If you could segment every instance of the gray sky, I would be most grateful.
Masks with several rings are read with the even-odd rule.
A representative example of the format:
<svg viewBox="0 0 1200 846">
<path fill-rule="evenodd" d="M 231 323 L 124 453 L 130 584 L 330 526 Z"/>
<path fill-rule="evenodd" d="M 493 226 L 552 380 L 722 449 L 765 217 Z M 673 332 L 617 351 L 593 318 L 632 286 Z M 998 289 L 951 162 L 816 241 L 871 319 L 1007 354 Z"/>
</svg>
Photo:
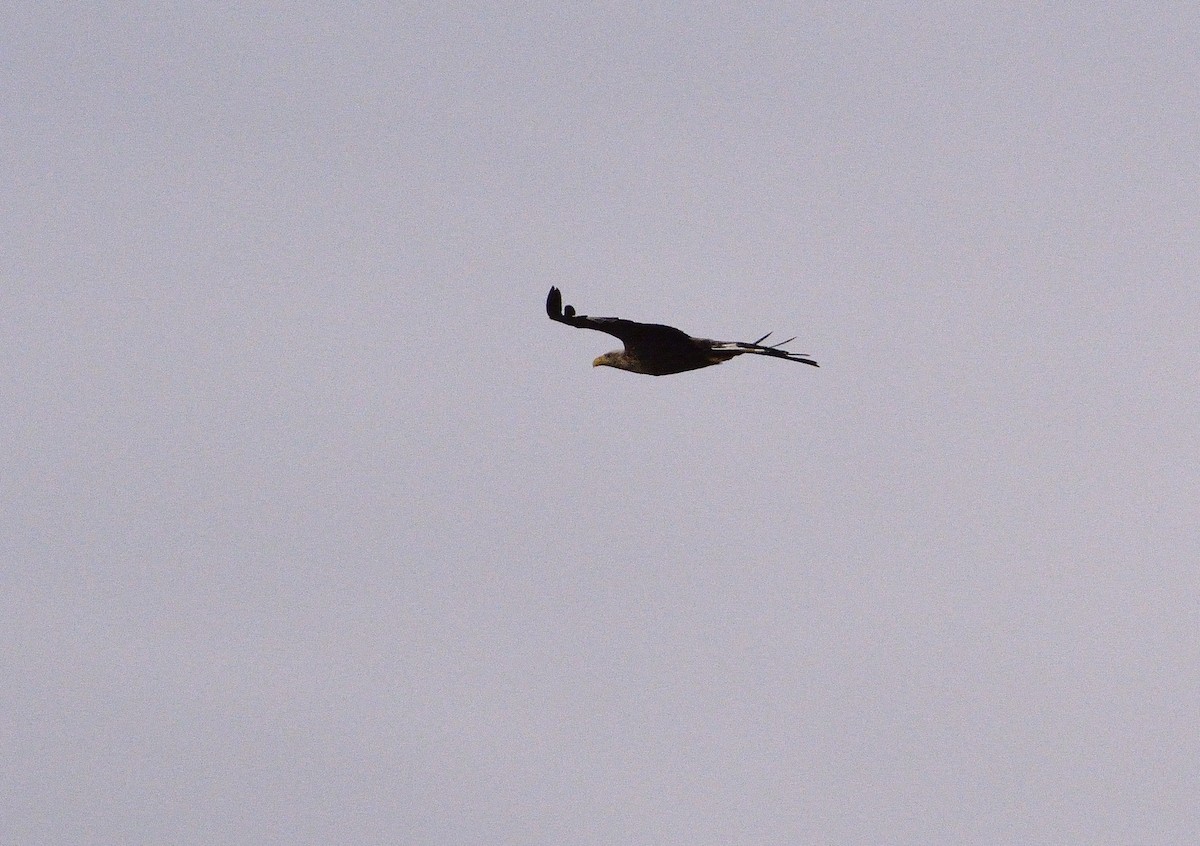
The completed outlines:
<svg viewBox="0 0 1200 846">
<path fill-rule="evenodd" d="M 0 840 L 24 844 L 798 844 L 1179 844 L 1200 842 L 1199 342 L 1200 16 L 1193 4 L 791 4 L 340 5 L 118 4 L 104 8 L 17 2 L 3 17 L 2 285 L 0 600 Z M 548 322 L 542 304 L 552 283 L 582 312 L 672 323 L 694 334 L 745 341 L 775 329 L 822 363 L 820 370 L 759 358 L 658 380 L 589 365 L 616 340 Z"/>
</svg>

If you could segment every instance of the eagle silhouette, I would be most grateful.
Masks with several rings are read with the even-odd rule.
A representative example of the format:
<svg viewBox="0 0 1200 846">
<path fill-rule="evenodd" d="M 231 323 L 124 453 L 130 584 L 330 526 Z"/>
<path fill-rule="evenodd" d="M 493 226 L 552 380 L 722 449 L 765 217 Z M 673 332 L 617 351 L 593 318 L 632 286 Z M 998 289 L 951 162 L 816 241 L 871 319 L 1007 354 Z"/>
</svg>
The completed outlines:
<svg viewBox="0 0 1200 846">
<path fill-rule="evenodd" d="M 726 342 L 690 336 L 678 329 L 667 325 L 644 323 L 613 317 L 592 317 L 577 314 L 571 305 L 563 305 L 561 291 L 556 287 L 551 287 L 546 302 L 547 313 L 552 320 L 576 327 L 596 330 L 618 337 L 624 344 L 624 349 L 606 353 L 593 360 L 593 366 L 607 366 L 642 374 L 658 376 L 679 373 L 722 363 L 740 355 L 748 354 L 768 356 L 806 364 L 817 367 L 818 363 L 805 354 L 790 352 L 779 348 L 795 338 L 769 346 L 762 345 L 771 332 L 754 342 Z"/>
</svg>

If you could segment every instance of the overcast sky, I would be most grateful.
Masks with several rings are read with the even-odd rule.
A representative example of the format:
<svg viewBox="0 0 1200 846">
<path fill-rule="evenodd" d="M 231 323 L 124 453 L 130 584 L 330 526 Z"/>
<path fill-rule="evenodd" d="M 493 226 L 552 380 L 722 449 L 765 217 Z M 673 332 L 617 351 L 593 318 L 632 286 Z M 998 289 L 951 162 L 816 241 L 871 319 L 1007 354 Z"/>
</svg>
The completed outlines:
<svg viewBox="0 0 1200 846">
<path fill-rule="evenodd" d="M 12 2 L 3 16 L 0 226 L 0 663 L 0 840 L 17 844 L 1183 844 L 1200 842 L 1200 284 L 1200 12 L 1190 3 L 766 3 L 287 4 Z M 547 321 L 543 298 L 553 284 L 583 313 L 670 323 L 696 335 L 746 341 L 774 329 L 822 368 L 752 357 L 677 376 L 652 378 L 589 365 L 619 341 Z"/>
</svg>

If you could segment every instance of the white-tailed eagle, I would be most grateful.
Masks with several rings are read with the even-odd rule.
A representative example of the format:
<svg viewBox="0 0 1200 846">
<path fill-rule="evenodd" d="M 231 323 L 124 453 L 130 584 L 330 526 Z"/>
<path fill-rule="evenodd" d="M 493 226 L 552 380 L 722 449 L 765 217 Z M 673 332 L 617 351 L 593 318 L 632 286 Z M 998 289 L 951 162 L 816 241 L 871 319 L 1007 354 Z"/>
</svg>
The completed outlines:
<svg viewBox="0 0 1200 846">
<path fill-rule="evenodd" d="M 618 337 L 624 344 L 624 349 L 603 354 L 593 361 L 593 366 L 608 366 L 637 373 L 659 376 L 683 372 L 718 364 L 743 354 L 770 356 L 815 366 L 820 366 L 806 354 L 789 352 L 779 348 L 795 338 L 770 346 L 762 345 L 771 332 L 754 342 L 727 342 L 692 337 L 676 328 L 664 325 L 641 323 L 618 318 L 579 316 L 571 305 L 563 306 L 561 293 L 557 287 L 551 287 L 546 303 L 547 313 L 551 319 L 575 327 L 597 330 Z"/>
</svg>

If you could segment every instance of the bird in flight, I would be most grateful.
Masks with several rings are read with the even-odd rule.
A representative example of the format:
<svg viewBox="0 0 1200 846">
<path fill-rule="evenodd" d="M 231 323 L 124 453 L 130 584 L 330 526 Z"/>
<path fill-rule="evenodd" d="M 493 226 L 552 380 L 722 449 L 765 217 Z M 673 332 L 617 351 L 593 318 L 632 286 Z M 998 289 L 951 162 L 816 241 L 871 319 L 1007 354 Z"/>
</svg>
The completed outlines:
<svg viewBox="0 0 1200 846">
<path fill-rule="evenodd" d="M 820 365 L 805 354 L 789 352 L 780 348 L 795 338 L 769 346 L 762 345 L 771 332 L 754 342 L 727 342 L 692 337 L 676 328 L 664 325 L 641 323 L 613 317 L 592 317 L 577 314 L 571 305 L 563 306 L 561 291 L 556 287 L 551 287 L 546 303 L 547 313 L 551 319 L 574 327 L 597 330 L 618 337 L 624 344 L 624 349 L 606 353 L 593 360 L 593 366 L 607 366 L 632 372 L 655 376 L 673 374 L 715 365 L 744 354 L 769 356 L 807 364 L 816 367 Z"/>
</svg>

